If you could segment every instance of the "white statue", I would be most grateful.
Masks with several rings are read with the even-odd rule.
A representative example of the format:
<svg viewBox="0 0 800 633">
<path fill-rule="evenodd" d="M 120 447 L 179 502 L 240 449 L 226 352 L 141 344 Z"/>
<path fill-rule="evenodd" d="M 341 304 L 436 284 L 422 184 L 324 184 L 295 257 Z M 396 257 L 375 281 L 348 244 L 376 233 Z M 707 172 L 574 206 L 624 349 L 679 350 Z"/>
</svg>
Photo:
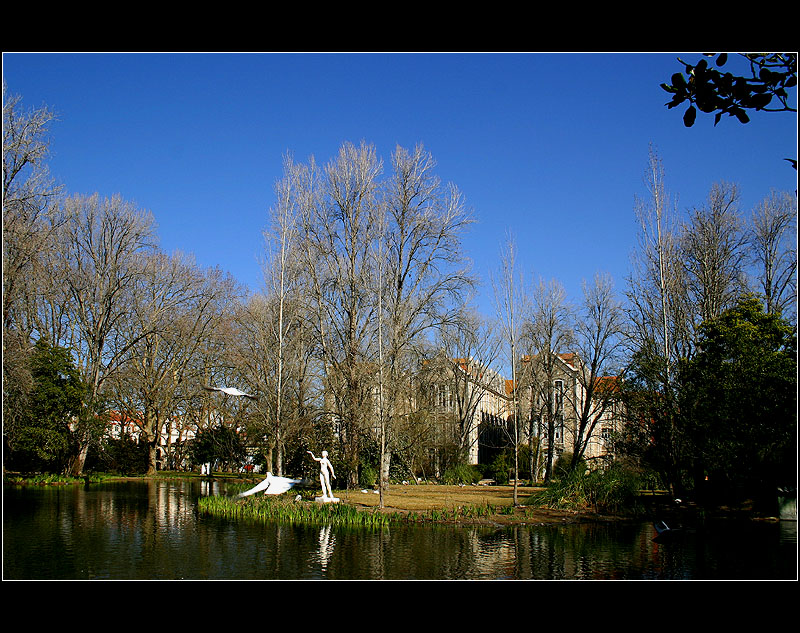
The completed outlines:
<svg viewBox="0 0 800 633">
<path fill-rule="evenodd" d="M 320 458 L 315 457 L 311 451 L 307 451 L 312 457 L 316 461 L 320 463 L 320 481 L 322 489 L 322 496 L 321 500 L 325 502 L 330 501 L 339 501 L 333 495 L 330 482 L 330 477 L 336 478 L 331 462 L 328 459 L 328 453 L 324 449 Z"/>
<path fill-rule="evenodd" d="M 287 491 L 296 485 L 302 482 L 303 480 L 274 476 L 269 472 L 267 472 L 265 479 L 253 488 L 238 495 L 240 497 L 245 497 L 254 494 L 263 490 L 265 495 L 278 495 Z"/>
</svg>

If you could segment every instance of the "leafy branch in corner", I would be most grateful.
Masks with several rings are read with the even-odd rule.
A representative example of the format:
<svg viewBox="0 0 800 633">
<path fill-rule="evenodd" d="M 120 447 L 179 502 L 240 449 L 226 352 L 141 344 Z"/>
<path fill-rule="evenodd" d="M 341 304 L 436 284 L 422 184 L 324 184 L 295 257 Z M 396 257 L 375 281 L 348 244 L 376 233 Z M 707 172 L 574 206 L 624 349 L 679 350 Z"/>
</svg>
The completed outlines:
<svg viewBox="0 0 800 633">
<path fill-rule="evenodd" d="M 797 112 L 796 108 L 789 105 L 788 90 L 797 86 L 797 53 L 774 53 L 742 54 L 749 64 L 751 76 L 739 76 L 719 70 L 728 62 L 728 54 L 717 54 L 705 54 L 705 57 L 714 58 L 714 66 L 710 66 L 708 60 L 702 58 L 695 66 L 678 59 L 685 67 L 685 73 L 676 73 L 671 76 L 671 84 L 662 83 L 661 88 L 673 95 L 671 101 L 666 104 L 670 109 L 689 101 L 689 106 L 683 116 L 684 125 L 692 128 L 699 110 L 706 113 L 716 113 L 714 124 L 719 122 L 723 114 L 736 117 L 742 124 L 749 123 L 748 110 L 772 112 Z"/>
</svg>

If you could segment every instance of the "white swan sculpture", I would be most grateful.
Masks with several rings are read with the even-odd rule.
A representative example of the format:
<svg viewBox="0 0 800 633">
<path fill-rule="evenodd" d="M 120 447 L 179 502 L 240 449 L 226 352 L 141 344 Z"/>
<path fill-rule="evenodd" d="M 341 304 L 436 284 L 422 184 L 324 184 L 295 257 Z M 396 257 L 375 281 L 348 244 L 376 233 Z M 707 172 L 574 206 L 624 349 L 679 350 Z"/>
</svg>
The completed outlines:
<svg viewBox="0 0 800 633">
<path fill-rule="evenodd" d="M 276 495 L 282 494 L 298 484 L 302 483 L 302 480 L 283 477 L 274 476 L 268 471 L 265 479 L 253 488 L 239 494 L 238 497 L 245 497 L 263 491 L 263 494 Z"/>
</svg>

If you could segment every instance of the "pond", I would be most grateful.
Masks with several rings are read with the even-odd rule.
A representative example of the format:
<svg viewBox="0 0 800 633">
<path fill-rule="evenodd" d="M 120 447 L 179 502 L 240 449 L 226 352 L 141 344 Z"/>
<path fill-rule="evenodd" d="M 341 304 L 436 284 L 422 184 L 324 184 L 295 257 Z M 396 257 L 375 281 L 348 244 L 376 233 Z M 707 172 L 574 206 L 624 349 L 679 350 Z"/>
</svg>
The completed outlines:
<svg viewBox="0 0 800 633">
<path fill-rule="evenodd" d="M 382 529 L 342 528 L 266 523 L 240 523 L 197 514 L 196 501 L 201 494 L 224 494 L 224 484 L 194 480 L 149 480 L 72 486 L 4 487 L 4 579 L 88 579 L 339 580 L 410 580 L 709 579 L 797 579 L 796 522 L 720 521 L 672 543 L 656 544 L 651 523 L 580 524 L 502 528 L 455 526 L 401 526 Z"/>
</svg>

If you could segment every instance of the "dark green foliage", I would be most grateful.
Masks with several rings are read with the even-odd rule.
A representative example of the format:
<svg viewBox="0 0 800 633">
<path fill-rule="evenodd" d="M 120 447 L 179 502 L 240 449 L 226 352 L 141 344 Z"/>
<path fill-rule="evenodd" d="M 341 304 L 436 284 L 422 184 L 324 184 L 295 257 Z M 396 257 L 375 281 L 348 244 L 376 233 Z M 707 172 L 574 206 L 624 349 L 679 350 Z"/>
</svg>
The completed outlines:
<svg viewBox="0 0 800 633">
<path fill-rule="evenodd" d="M 573 454 L 568 452 L 565 452 L 558 456 L 553 468 L 553 479 L 560 479 L 574 471 L 578 474 L 583 474 L 586 470 L 586 465 L 583 460 L 579 460 L 575 466 L 572 466 Z"/>
<path fill-rule="evenodd" d="M 749 499 L 773 503 L 777 486 L 794 485 L 796 469 L 796 336 L 790 324 L 778 315 L 765 313 L 758 297 L 746 296 L 736 306 L 702 325 L 696 351 L 691 359 L 684 359 L 673 371 L 671 380 L 666 380 L 664 359 L 644 348 L 634 357 L 623 392 L 627 415 L 625 427 L 614 441 L 620 452 L 633 458 L 643 472 L 658 472 L 661 482 L 675 495 L 711 505 L 740 502 Z"/>
<path fill-rule="evenodd" d="M 366 488 L 370 488 L 374 486 L 378 483 L 378 471 L 375 467 L 368 465 L 362 465 L 359 474 L 359 486 Z"/>
<path fill-rule="evenodd" d="M 146 442 L 138 442 L 126 435 L 119 439 L 107 439 L 102 441 L 96 451 L 90 455 L 87 465 L 91 470 L 114 473 L 122 475 L 143 475 L 147 472 L 149 463 L 149 448 Z"/>
<path fill-rule="evenodd" d="M 685 436 L 691 448 L 692 467 L 697 485 L 702 485 L 718 494 L 734 495 L 755 494 L 760 490 L 770 496 L 777 486 L 793 483 L 795 479 L 797 406 L 796 399 L 796 337 L 791 326 L 778 315 L 764 313 L 760 300 L 748 296 L 733 309 L 702 325 L 699 351 L 692 360 L 682 365 L 680 375 L 680 403 Z"/>
<path fill-rule="evenodd" d="M 600 469 L 586 473 L 580 469 L 564 470 L 560 478 L 553 480 L 546 489 L 533 495 L 527 500 L 526 505 L 539 505 L 558 509 L 581 510 L 590 509 L 599 512 L 628 512 L 636 510 L 636 499 L 640 485 L 640 480 L 636 472 L 619 464 L 615 464 L 607 469 Z"/>
<path fill-rule="evenodd" d="M 797 53 L 778 54 L 748 54 L 744 56 L 750 66 L 750 76 L 745 76 L 721 71 L 711 67 L 706 59 L 701 59 L 695 66 L 684 62 L 686 77 L 681 73 L 674 73 L 669 84 L 661 84 L 662 89 L 673 95 L 667 106 L 673 108 L 687 101 L 689 105 L 683 117 L 685 127 L 691 127 L 695 122 L 697 110 L 707 113 L 715 113 L 715 126 L 724 114 L 735 117 L 744 124 L 749 122 L 748 110 L 785 111 L 797 111 L 788 105 L 788 90 L 797 86 Z M 728 54 L 719 54 L 714 63 L 719 69 L 728 62 Z"/>
<path fill-rule="evenodd" d="M 489 466 L 488 471 L 491 477 L 495 480 L 497 484 L 507 484 L 510 478 L 509 475 L 513 465 L 511 456 L 509 456 L 508 451 L 504 451 L 496 454 L 496 455 Z"/>
<path fill-rule="evenodd" d="M 482 479 L 481 471 L 475 466 L 467 464 L 458 464 L 452 466 L 446 470 L 442 478 L 442 483 L 452 485 L 463 484 L 467 485 L 477 483 Z"/>
<path fill-rule="evenodd" d="M 191 455 L 195 464 L 201 464 L 209 462 L 219 462 L 224 465 L 235 466 L 244 462 L 246 458 L 246 448 L 240 435 L 231 427 L 223 425 L 201 430 L 191 443 Z"/>
<path fill-rule="evenodd" d="M 42 339 L 36 343 L 30 358 L 30 374 L 32 378 L 32 388 L 29 394 L 28 407 L 22 419 L 16 426 L 12 452 L 8 460 L 9 467 L 25 470 L 41 470 L 61 473 L 76 449 L 70 428 L 71 423 L 86 415 L 85 400 L 89 392 L 75 367 L 69 350 L 53 345 Z"/>
</svg>

